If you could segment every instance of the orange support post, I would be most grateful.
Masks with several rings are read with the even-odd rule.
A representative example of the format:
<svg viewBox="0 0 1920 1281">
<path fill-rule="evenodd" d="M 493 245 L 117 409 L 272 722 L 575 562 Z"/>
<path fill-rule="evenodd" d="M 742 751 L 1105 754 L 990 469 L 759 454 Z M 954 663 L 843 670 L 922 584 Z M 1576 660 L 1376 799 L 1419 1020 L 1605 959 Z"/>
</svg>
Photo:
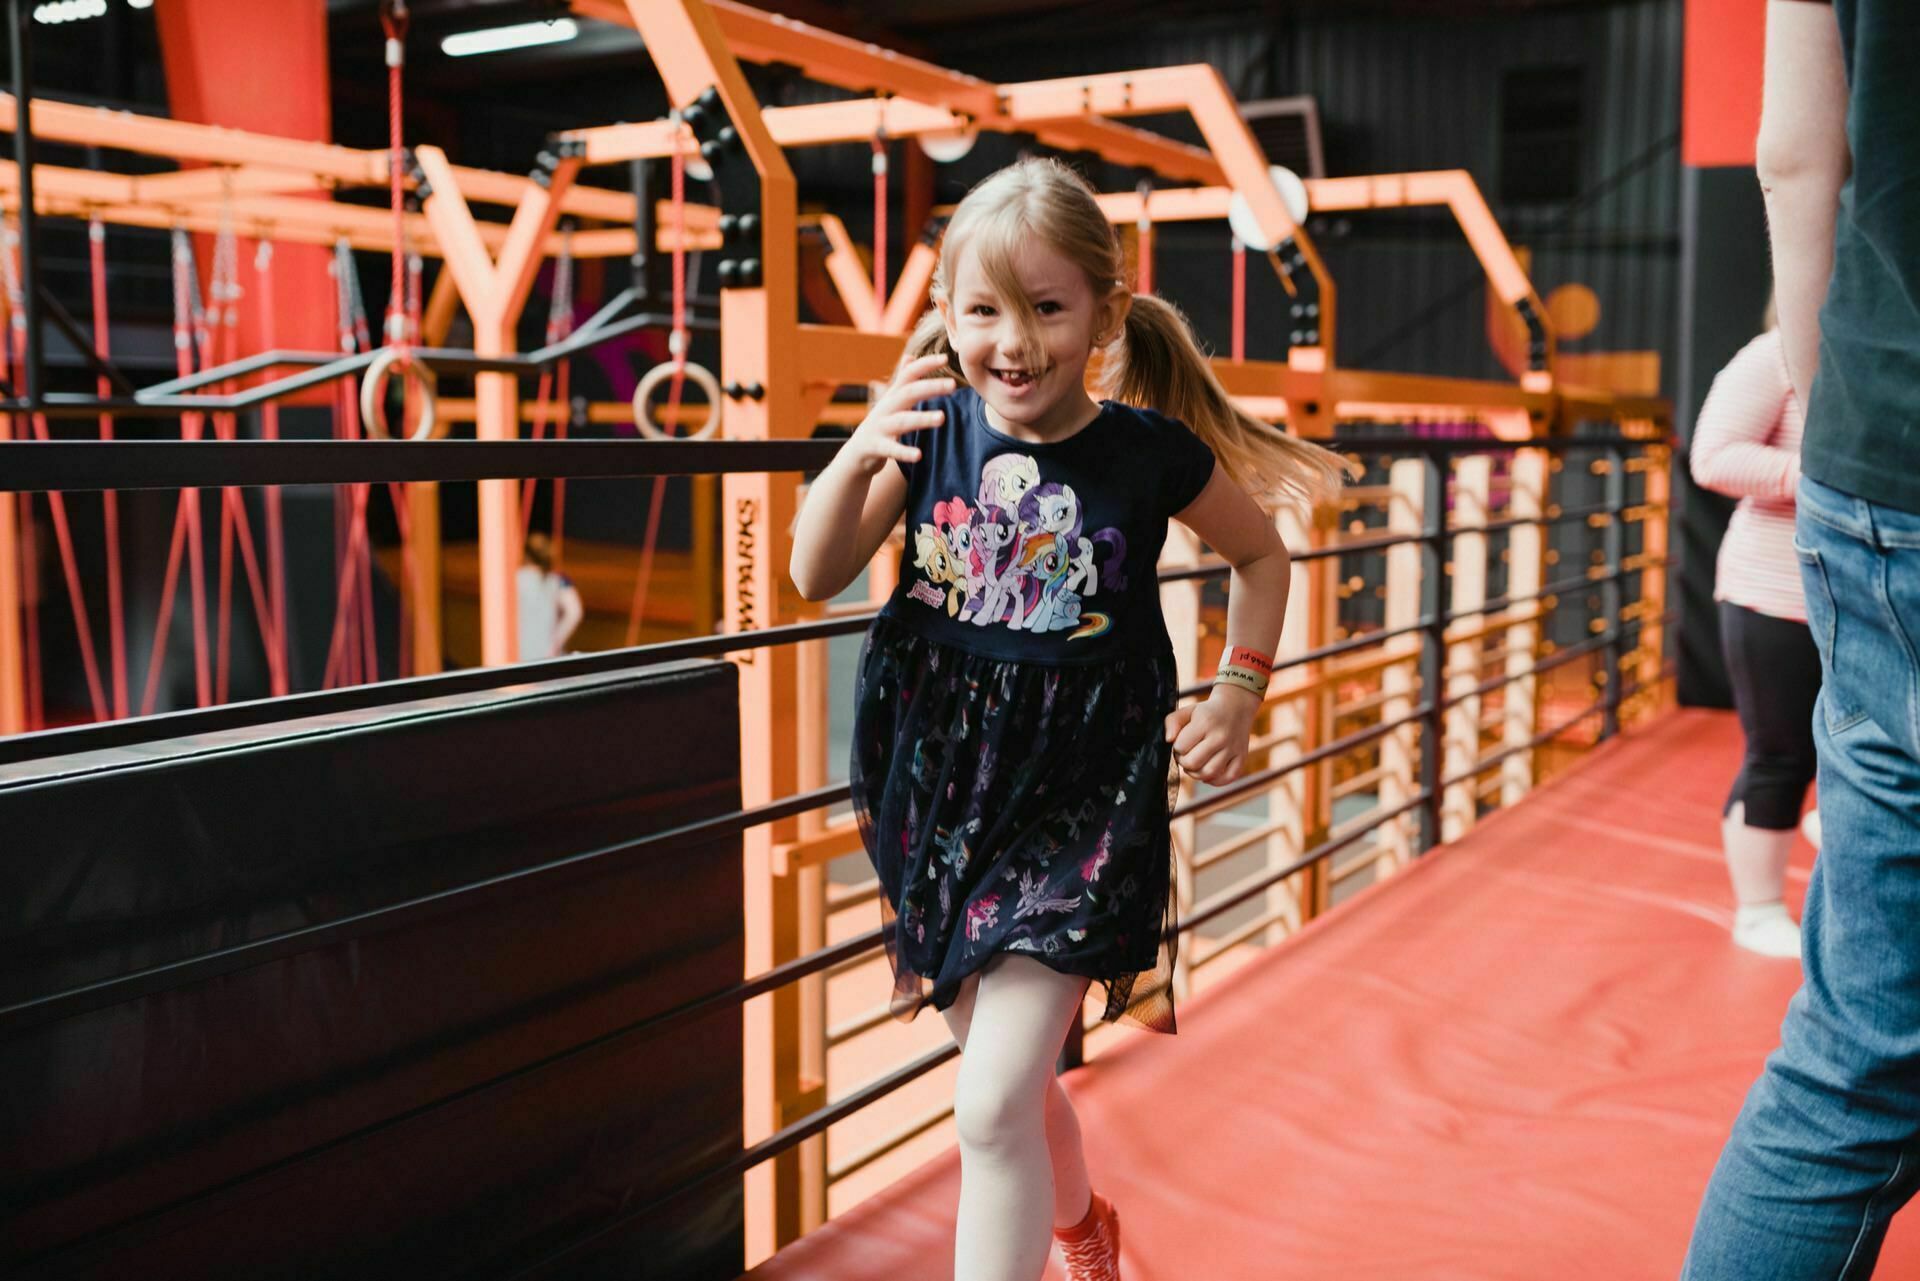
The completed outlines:
<svg viewBox="0 0 1920 1281">
<path fill-rule="evenodd" d="M 762 398 L 730 397 L 723 404 L 722 437 L 733 441 L 805 438 L 813 426 L 805 411 L 798 329 L 797 200 L 793 173 L 768 127 L 712 10 L 700 0 L 627 0 L 626 19 L 642 34 L 676 108 L 685 108 L 712 87 L 759 179 L 761 264 L 759 283 L 721 290 L 721 362 L 724 381 L 763 388 Z M 789 532 L 798 507 L 795 476 L 733 473 L 723 479 L 725 631 L 753 631 L 787 621 Z M 796 793 L 802 780 L 792 738 L 800 719 L 797 654 L 791 646 L 736 653 L 743 709 L 742 804 L 749 809 Z M 745 1013 L 745 1139 L 751 1145 L 825 1102 L 825 1081 L 803 1079 L 800 991 L 793 985 L 750 1003 Z M 799 879 L 774 869 L 774 848 L 800 837 L 797 819 L 752 828 L 745 836 L 744 894 L 748 973 L 761 972 L 799 953 Z M 823 1181 L 803 1176 L 803 1161 L 820 1164 L 820 1144 L 757 1167 L 745 1177 L 749 1266 L 822 1220 L 825 1213 Z"/>
<path fill-rule="evenodd" d="M 577 159 L 561 160 L 547 189 L 531 184 L 521 199 L 497 259 L 488 252 L 450 164 L 439 147 L 423 146 L 415 153 L 431 190 L 424 208 L 474 326 L 476 352 L 483 356 L 510 355 L 515 349 L 514 329 L 541 261 L 542 251 L 561 212 L 561 201 L 580 165 Z M 497 666 L 518 661 L 515 623 L 515 573 L 521 561 L 518 510 L 518 481 L 480 481 L 480 598 L 483 663 Z M 518 384 L 513 374 L 487 373 L 476 376 L 477 434 L 481 440 L 513 440 L 519 435 Z"/>
</svg>

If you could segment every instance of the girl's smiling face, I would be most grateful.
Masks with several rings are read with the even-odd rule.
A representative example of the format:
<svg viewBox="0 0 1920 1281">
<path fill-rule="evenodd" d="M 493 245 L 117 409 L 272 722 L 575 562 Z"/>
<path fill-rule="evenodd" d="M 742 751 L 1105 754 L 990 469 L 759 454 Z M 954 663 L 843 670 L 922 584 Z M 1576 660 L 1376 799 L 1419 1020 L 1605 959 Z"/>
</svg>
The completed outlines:
<svg viewBox="0 0 1920 1281">
<path fill-rule="evenodd" d="M 961 248 L 951 290 L 937 302 L 964 376 L 985 401 L 991 423 L 1001 431 L 1014 424 L 1041 440 L 1069 434 L 1090 419 L 1096 410 L 1085 389 L 1085 370 L 1094 347 L 1111 338 L 1123 313 L 1115 299 L 1097 299 L 1087 274 L 1062 255 L 1029 238 L 1004 256 L 1004 271 L 989 271 L 972 245 Z"/>
</svg>

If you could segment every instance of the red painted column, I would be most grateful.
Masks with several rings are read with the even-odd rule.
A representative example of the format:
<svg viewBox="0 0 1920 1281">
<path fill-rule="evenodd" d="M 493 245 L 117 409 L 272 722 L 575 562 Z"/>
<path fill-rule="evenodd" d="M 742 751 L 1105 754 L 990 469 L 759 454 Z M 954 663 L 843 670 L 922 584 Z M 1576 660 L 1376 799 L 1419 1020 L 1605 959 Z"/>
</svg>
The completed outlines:
<svg viewBox="0 0 1920 1281">
<path fill-rule="evenodd" d="M 331 141 L 330 89 L 325 0 L 158 0 L 155 7 L 173 118 L 313 141 Z M 328 250 L 321 246 L 275 245 L 275 341 L 282 347 L 328 352 L 336 348 Z M 261 350 L 258 299 L 248 295 L 240 305 L 239 342 L 241 355 Z M 240 284 L 251 293 L 256 241 L 240 239 Z M 212 236 L 198 236 L 195 247 L 204 289 L 212 252 Z"/>
<path fill-rule="evenodd" d="M 1753 166 L 1760 115 L 1766 8 L 1766 0 L 1685 0 L 1682 162 L 1692 167 Z"/>
</svg>

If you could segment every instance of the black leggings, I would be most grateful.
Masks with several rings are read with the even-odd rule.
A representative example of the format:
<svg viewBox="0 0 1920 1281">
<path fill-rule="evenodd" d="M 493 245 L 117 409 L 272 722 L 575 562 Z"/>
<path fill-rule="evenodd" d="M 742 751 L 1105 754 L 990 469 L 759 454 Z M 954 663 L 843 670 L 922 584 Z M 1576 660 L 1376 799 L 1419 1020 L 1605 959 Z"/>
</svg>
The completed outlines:
<svg viewBox="0 0 1920 1281">
<path fill-rule="evenodd" d="M 1723 601 L 1718 605 L 1723 645 L 1735 703 L 1746 740 L 1745 759 L 1722 813 L 1744 801 L 1744 822 L 1752 828 L 1788 831 L 1797 825 L 1808 788 L 1817 774 L 1812 724 L 1815 701 L 1822 680 L 1818 653 L 1807 624 L 1772 617 Z"/>
</svg>

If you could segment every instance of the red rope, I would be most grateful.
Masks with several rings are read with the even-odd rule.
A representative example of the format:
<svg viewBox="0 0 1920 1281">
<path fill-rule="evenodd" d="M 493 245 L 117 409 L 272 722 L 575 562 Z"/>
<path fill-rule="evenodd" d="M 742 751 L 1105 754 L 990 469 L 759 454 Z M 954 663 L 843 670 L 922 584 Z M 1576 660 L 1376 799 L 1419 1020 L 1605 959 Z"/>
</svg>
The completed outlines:
<svg viewBox="0 0 1920 1281">
<path fill-rule="evenodd" d="M 356 571 L 358 584 L 357 609 L 357 632 L 360 643 L 358 654 L 360 682 L 370 683 L 378 681 L 377 642 L 371 592 L 371 539 L 366 524 L 373 486 L 362 484 L 356 499 L 355 521 L 358 544 Z M 373 350 L 374 346 L 349 247 L 340 256 L 348 277 L 353 331 L 358 350 Z M 342 383 L 346 422 L 345 433 L 348 439 L 358 441 L 364 436 L 357 398 L 351 383 Z"/>
<path fill-rule="evenodd" d="M 47 498 L 77 638 L 81 652 L 94 720 L 108 719 L 108 707 L 93 642 L 90 618 L 80 577 L 63 493 L 49 492 Z M 30 660 L 30 695 L 36 727 L 44 727 L 44 689 L 40 658 L 37 532 L 26 495 L 22 496 L 21 554 L 27 573 L 22 577 L 28 609 L 28 653 Z M 18 242 L 8 234 L 6 277 L 13 322 L 10 326 L 14 367 L 24 367 L 25 353 L 24 302 L 15 254 Z M 28 419 L 33 437 L 46 442 L 50 435 L 45 415 L 35 414 Z"/>
<path fill-rule="evenodd" d="M 1140 205 L 1136 226 L 1137 234 L 1137 251 L 1136 292 L 1150 295 L 1153 291 L 1154 270 L 1153 253 L 1153 227 L 1149 201 L 1152 190 L 1150 184 L 1143 182 L 1137 188 Z"/>
<path fill-rule="evenodd" d="M 404 350 L 409 343 L 404 321 L 406 313 L 404 244 L 405 239 L 403 160 L 403 84 L 404 45 L 408 24 L 408 14 L 404 0 L 382 0 L 380 18 L 385 37 L 385 58 L 388 69 L 389 141 L 388 160 L 393 231 L 392 278 L 387 317 L 386 342 Z"/>
<path fill-rule="evenodd" d="M 1235 362 L 1243 362 L 1245 358 L 1246 280 L 1246 256 L 1245 247 L 1236 236 L 1232 245 L 1231 359 Z"/>
<path fill-rule="evenodd" d="M 215 669 L 215 698 L 220 704 L 229 701 L 234 520 L 233 500 L 238 492 L 231 487 L 222 487 L 221 496 L 218 620 Z M 225 270 L 232 245 L 231 225 L 222 225 L 207 286 L 211 311 L 209 322 L 197 326 L 201 368 L 210 368 L 222 362 L 221 343 L 227 338 L 225 359 L 233 359 Z M 215 413 L 212 418 L 216 439 L 233 440 L 235 433 L 232 414 Z M 231 381 L 222 384 L 222 391 L 231 394 Z"/>
<path fill-rule="evenodd" d="M 401 354 L 394 368 L 404 372 L 411 345 L 418 340 L 420 275 L 417 263 L 409 263 L 406 251 L 403 127 L 404 121 L 403 69 L 409 16 L 405 0 L 383 0 L 380 11 L 388 73 L 389 143 L 388 151 L 389 191 L 393 228 L 390 289 L 383 340 Z M 389 483 L 387 487 L 401 541 L 400 634 L 397 647 L 399 675 L 410 672 L 412 664 L 411 618 L 413 609 L 414 553 L 407 486 Z M 377 655 L 371 593 L 371 549 L 364 525 L 368 494 L 364 485 L 356 492 L 353 537 L 358 543 L 360 590 L 358 599 L 366 680 L 378 680 Z M 360 436 L 357 406 L 343 397 L 351 438 Z M 413 395 L 402 385 L 403 429 Z M 363 330 L 359 337 L 370 347 L 370 342 Z"/>
<path fill-rule="evenodd" d="M 873 277 L 875 305 L 879 312 L 884 313 L 887 301 L 886 281 L 887 277 L 888 187 L 889 155 L 885 133 L 883 129 L 872 139 L 874 188 Z"/>
<path fill-rule="evenodd" d="M 347 553 L 350 543 L 350 487 L 334 486 L 333 490 L 335 574 L 337 584 L 346 582 Z M 347 283 L 342 273 L 338 245 L 328 268 L 335 285 L 336 319 L 336 342 L 342 354 L 353 351 L 351 327 L 346 317 L 350 306 L 346 296 Z M 336 384 L 333 390 L 333 435 L 336 440 L 344 439 L 345 418 L 340 385 Z M 340 613 L 336 609 L 334 625 L 335 637 L 329 648 L 330 656 L 339 643 L 339 631 L 343 624 Z M 331 663 L 322 688 L 332 688 Z"/>
<path fill-rule="evenodd" d="M 40 655 L 38 596 L 38 556 L 30 493 L 20 495 L 18 547 L 22 573 L 22 594 L 25 616 L 24 672 L 27 688 L 26 728 L 31 731 L 45 728 L 43 690 Z"/>
<path fill-rule="evenodd" d="M 15 628 L 13 636 L 21 648 L 21 694 L 25 703 L 25 729 L 33 729 L 33 677 L 25 665 L 33 637 L 33 630 L 27 626 L 27 560 L 19 543 L 19 511 L 24 508 L 31 494 L 21 494 L 13 513 L 13 572 L 18 575 L 21 588 L 21 612 L 17 618 L 0 618 L 0 628 Z M 11 339 L 0 343 L 0 378 L 12 378 L 13 372 L 8 362 L 8 352 L 13 345 Z M 0 440 L 13 440 L 13 415 L 0 415 Z M 13 290 L 9 290 L 4 301 L 8 307 L 8 332 L 13 333 Z M 0 246 L 0 255 L 4 255 L 4 246 Z"/>
<path fill-rule="evenodd" d="M 171 537 L 167 566 L 164 577 L 152 647 L 149 656 L 146 681 L 141 704 L 141 715 L 150 715 L 154 711 L 159 682 L 163 670 L 168 630 L 166 624 L 170 621 L 188 520 L 188 510 L 183 496 L 176 508 L 176 517 Z"/>
<path fill-rule="evenodd" d="M 684 385 L 688 346 L 685 255 L 686 230 L 684 173 L 685 165 L 683 153 L 676 146 L 672 155 L 671 166 L 675 232 L 672 260 L 673 298 L 673 318 L 669 347 L 674 364 L 669 386 L 667 421 L 664 430 L 670 435 L 675 433 Z M 647 528 L 626 635 L 626 647 L 638 645 L 649 588 L 667 477 L 658 474 L 653 478 Z M 639 406 L 639 413 L 651 413 L 647 406 Z"/>
<path fill-rule="evenodd" d="M 345 499 L 336 491 L 336 562 L 338 587 L 334 623 L 323 680 L 323 687 L 380 680 L 372 592 L 372 556 L 367 521 L 372 485 L 355 484 Z M 343 242 L 336 246 L 333 268 L 336 280 L 337 318 L 341 348 L 347 352 L 371 348 L 371 338 L 355 284 L 350 251 Z M 410 586 L 415 575 L 410 511 L 405 484 L 386 484 L 401 539 L 402 568 L 399 664 L 404 673 L 411 665 Z M 363 432 L 354 387 L 343 382 L 336 388 L 335 437 L 357 441 Z M 409 312 L 396 329 L 405 334 L 410 322 L 418 327 L 418 286 L 405 286 Z M 403 282 L 417 274 L 403 266 Z"/>
<path fill-rule="evenodd" d="M 41 685 L 39 666 L 37 596 L 37 552 L 32 535 L 31 493 L 21 493 L 16 511 L 16 571 L 19 575 L 21 591 L 21 615 L 18 621 L 23 666 L 25 729 L 30 731 L 42 728 Z M 9 373 L 7 352 L 20 346 L 24 333 L 23 296 L 17 282 L 12 258 L 13 234 L 9 227 L 4 248 L 0 248 L 6 268 L 9 340 L 0 344 L 0 373 Z M 25 438 L 27 431 L 23 420 L 17 429 L 12 416 L 0 417 L 0 439 Z M 16 627 L 16 619 L 0 619 L 0 626 Z"/>
<path fill-rule="evenodd" d="M 86 678 L 94 720 L 109 719 L 108 707 L 92 637 L 90 619 L 80 578 L 63 493 L 49 492 L 47 497 Z M 37 546 L 33 540 L 32 520 L 28 517 L 26 553 L 36 571 L 34 583 L 29 585 L 37 630 Z M 35 414 L 31 419 L 34 436 L 41 441 L 47 441 L 50 435 L 45 415 Z M 22 363 L 24 351 L 17 345 L 14 354 L 16 366 Z M 38 678 L 38 635 L 34 637 L 36 682 Z"/>
<path fill-rule="evenodd" d="M 350 498 L 351 516 L 347 523 L 348 537 L 338 581 L 335 605 L 335 620 L 323 682 L 323 688 L 332 688 L 337 684 L 359 684 L 361 650 L 357 646 L 358 628 L 350 625 L 357 610 L 355 591 L 360 577 L 358 573 L 359 555 L 364 543 L 366 502 L 369 486 L 354 484 Z M 337 411 L 343 419 L 352 411 L 344 395 Z"/>
<path fill-rule="evenodd" d="M 412 622 L 418 603 L 414 596 L 417 571 L 410 503 L 410 486 L 404 481 L 388 485 L 389 499 L 393 506 L 401 545 L 402 579 L 400 586 L 400 633 L 398 645 L 398 673 L 404 677 L 415 672 Z M 409 255 L 407 262 L 406 319 L 408 342 L 417 342 L 420 338 L 423 306 L 422 285 L 423 263 L 418 253 Z M 403 386 L 403 425 L 407 418 L 407 406 L 416 403 L 417 399 L 409 383 Z"/>
<path fill-rule="evenodd" d="M 110 652 L 113 716 L 124 719 L 129 713 L 123 574 L 120 544 L 117 492 L 110 490 L 103 492 L 103 524 L 108 579 Z M 95 216 L 89 223 L 90 276 L 93 308 L 94 346 L 103 363 L 110 354 L 110 323 L 106 275 L 104 224 Z M 114 440 L 113 416 L 103 413 L 98 420 L 100 440 Z M 111 381 L 102 373 L 97 380 L 97 394 L 104 400 L 112 395 Z"/>
<path fill-rule="evenodd" d="M 270 607 L 273 623 L 273 661 L 270 666 L 271 691 L 275 697 L 289 694 L 286 577 L 282 492 L 280 486 L 269 486 L 265 495 L 269 567 L 268 576 Z M 260 309 L 260 338 L 263 349 L 273 350 L 275 340 L 272 262 L 272 243 L 264 239 L 259 242 L 255 263 Z M 271 401 L 262 406 L 262 436 L 268 440 L 279 440 L 279 405 Z"/>
<path fill-rule="evenodd" d="M 566 478 L 560 477 L 553 481 L 552 517 L 550 528 L 552 559 L 555 570 L 559 571 L 564 563 L 564 529 Z M 563 361 L 557 374 L 555 399 L 558 407 L 556 419 L 556 439 L 566 440 L 571 413 L 570 382 L 571 361 Z"/>
<path fill-rule="evenodd" d="M 203 553 L 203 518 L 198 488 L 182 489 L 180 503 L 186 514 L 186 547 L 193 640 L 196 703 L 203 708 L 212 702 Z M 177 228 L 174 233 L 173 263 L 175 307 L 176 370 L 182 378 L 192 373 L 193 347 L 190 294 L 193 266 L 185 232 Z M 182 438 L 189 441 L 202 439 L 205 418 L 197 412 L 182 415 Z"/>
<path fill-rule="evenodd" d="M 270 689 L 285 682 L 276 678 L 276 626 L 243 493 L 238 487 L 221 487 L 219 590 L 215 670 L 215 700 L 224 703 L 230 695 L 233 554 L 237 542 L 268 667 Z M 209 308 L 193 316 L 201 368 L 234 361 L 238 355 L 237 301 L 239 297 L 237 243 L 230 224 L 221 227 L 209 280 Z M 237 414 L 217 411 L 210 417 L 217 440 L 237 440 Z M 230 394 L 236 389 L 233 380 L 222 382 L 222 393 Z"/>
<path fill-rule="evenodd" d="M 357 642 L 357 601 L 354 594 L 365 499 L 359 484 L 335 488 L 335 532 L 337 600 L 322 688 L 333 688 L 336 683 L 356 684 L 359 649 Z M 343 242 L 336 245 L 331 270 L 335 280 L 337 339 L 343 354 L 359 350 L 353 315 L 351 262 Z M 334 438 L 350 439 L 351 389 L 341 382 L 335 385 Z"/>
</svg>

